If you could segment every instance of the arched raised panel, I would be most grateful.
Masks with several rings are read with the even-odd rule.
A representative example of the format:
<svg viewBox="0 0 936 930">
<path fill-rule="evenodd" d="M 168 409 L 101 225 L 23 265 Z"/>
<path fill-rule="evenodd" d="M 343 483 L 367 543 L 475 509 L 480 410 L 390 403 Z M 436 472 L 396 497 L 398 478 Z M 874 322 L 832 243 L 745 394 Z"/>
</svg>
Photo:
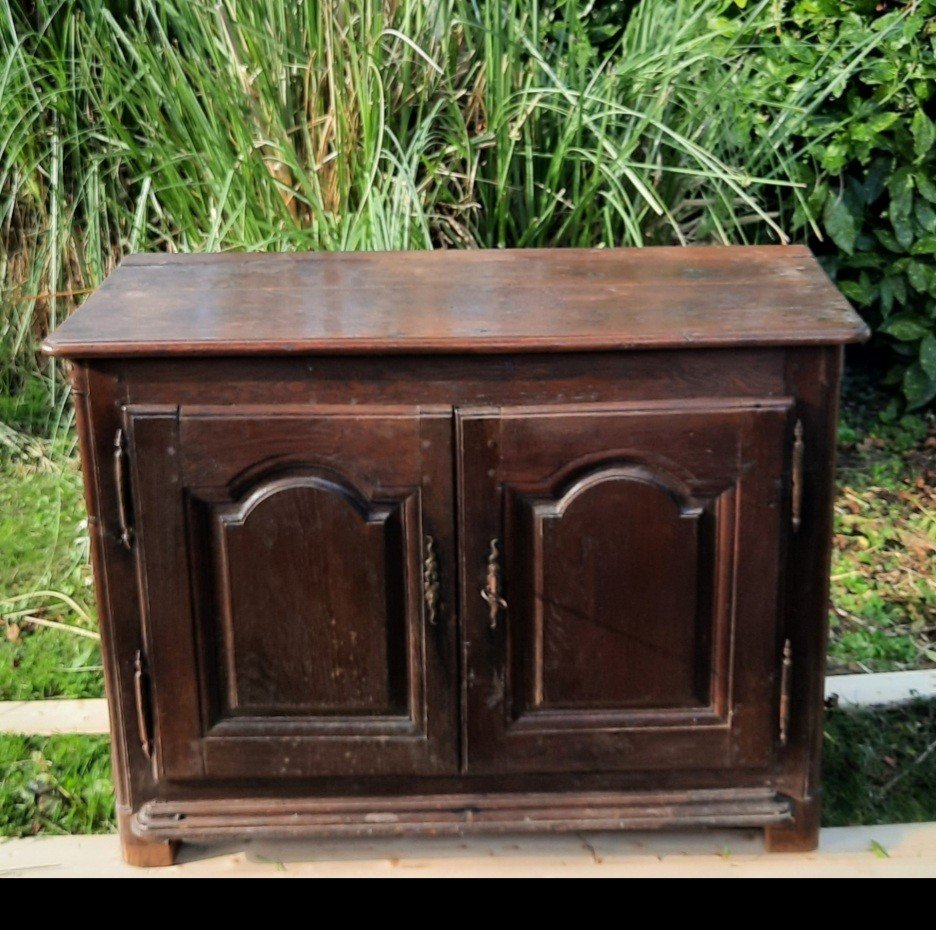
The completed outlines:
<svg viewBox="0 0 936 930">
<path fill-rule="evenodd" d="M 408 690 L 404 511 L 408 499 L 373 504 L 339 481 L 317 475 L 293 474 L 258 481 L 239 501 L 208 505 L 215 560 L 214 607 L 224 681 L 222 715 L 405 716 Z"/>
<path fill-rule="evenodd" d="M 541 710 L 705 707 L 710 705 L 712 548 L 712 501 L 693 498 L 687 488 L 664 471 L 639 465 L 608 464 L 566 483 L 551 497 L 520 495 L 518 539 L 513 570 L 528 581 L 530 597 L 522 598 L 528 606 L 533 649 L 524 651 L 528 667 L 519 671 L 525 681 L 523 705 Z"/>
</svg>

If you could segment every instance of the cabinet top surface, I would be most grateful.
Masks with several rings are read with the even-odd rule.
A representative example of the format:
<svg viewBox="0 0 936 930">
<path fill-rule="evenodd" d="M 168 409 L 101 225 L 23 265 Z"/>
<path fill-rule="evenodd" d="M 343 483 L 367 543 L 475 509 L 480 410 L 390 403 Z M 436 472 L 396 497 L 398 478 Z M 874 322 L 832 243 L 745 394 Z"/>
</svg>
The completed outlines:
<svg viewBox="0 0 936 930">
<path fill-rule="evenodd" d="M 431 353 L 564 351 L 842 343 L 863 340 L 868 330 L 804 246 L 722 247 L 718 246 L 598 250 L 558 249 L 366 253 L 139 255 L 128 257 L 97 292 L 48 339 L 43 349 L 51 355 L 70 357 L 200 355 L 270 355 L 296 353 Z"/>
</svg>

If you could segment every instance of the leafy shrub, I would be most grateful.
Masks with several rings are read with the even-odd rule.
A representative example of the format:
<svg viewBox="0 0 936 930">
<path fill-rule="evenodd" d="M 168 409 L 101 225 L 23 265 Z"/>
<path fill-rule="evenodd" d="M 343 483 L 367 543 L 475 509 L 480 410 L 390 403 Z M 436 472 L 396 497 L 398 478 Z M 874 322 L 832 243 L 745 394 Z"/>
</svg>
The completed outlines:
<svg viewBox="0 0 936 930">
<path fill-rule="evenodd" d="M 900 384 L 910 407 L 920 407 L 936 397 L 936 130 L 933 119 L 936 78 L 936 0 L 899 4 L 868 0 L 799 0 L 791 4 L 775 39 L 760 50 L 766 92 L 792 87 L 827 72 L 838 48 L 846 46 L 862 50 L 860 63 L 848 71 L 805 119 L 798 119 L 798 132 L 788 142 L 796 176 L 809 190 L 808 212 L 798 211 L 793 226 L 795 232 L 807 233 L 811 213 L 830 242 L 814 243 L 831 275 L 876 331 L 878 344 L 888 349 L 895 362 L 886 380 Z"/>
<path fill-rule="evenodd" d="M 812 151 L 824 176 L 817 176 L 813 204 L 817 211 L 821 205 L 824 228 L 839 250 L 827 262 L 842 291 L 858 305 L 897 358 L 888 380 L 900 380 L 910 407 L 920 407 L 936 397 L 936 128 L 932 119 L 936 76 L 936 0 L 924 0 L 876 48 L 875 53 L 836 99 L 823 108 L 848 117 L 835 133 L 824 137 L 823 126 L 829 114 L 820 110 L 813 125 Z M 889 19 L 874 12 L 875 3 L 853 3 L 854 11 L 836 19 L 824 10 L 844 5 L 826 0 L 822 3 L 798 3 L 795 14 L 813 22 L 824 14 L 818 34 L 830 42 L 834 33 L 861 35 L 884 29 Z"/>
</svg>

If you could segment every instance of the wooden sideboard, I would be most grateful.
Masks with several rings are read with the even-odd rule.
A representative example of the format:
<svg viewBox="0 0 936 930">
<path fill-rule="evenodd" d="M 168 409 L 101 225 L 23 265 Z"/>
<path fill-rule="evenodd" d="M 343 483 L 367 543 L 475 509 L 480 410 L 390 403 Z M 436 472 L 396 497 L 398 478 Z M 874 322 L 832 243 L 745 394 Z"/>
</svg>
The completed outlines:
<svg viewBox="0 0 936 930">
<path fill-rule="evenodd" d="M 834 446 L 842 344 L 864 338 L 865 328 L 804 247 L 702 248 L 372 254 L 133 256 L 47 341 L 46 352 L 69 360 L 84 468 L 113 742 L 119 823 L 126 859 L 144 866 L 170 862 L 177 841 L 248 837 L 729 826 L 764 827 L 769 849 L 809 849 L 817 840 Z"/>
</svg>

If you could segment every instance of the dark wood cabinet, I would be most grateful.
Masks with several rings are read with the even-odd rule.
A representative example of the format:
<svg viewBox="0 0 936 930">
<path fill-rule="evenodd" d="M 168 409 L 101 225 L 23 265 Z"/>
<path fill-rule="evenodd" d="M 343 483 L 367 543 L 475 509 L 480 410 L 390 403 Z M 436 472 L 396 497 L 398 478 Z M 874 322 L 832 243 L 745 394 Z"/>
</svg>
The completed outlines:
<svg viewBox="0 0 936 930">
<path fill-rule="evenodd" d="M 70 359 L 85 474 L 113 733 L 118 812 L 126 857 L 143 865 L 168 861 L 178 840 L 261 835 L 324 835 L 695 826 L 764 826 L 771 848 L 809 848 L 816 841 L 834 429 L 842 344 L 864 337 L 864 328 L 803 248 L 765 247 L 360 255 L 134 256 L 48 341 L 47 352 Z"/>
</svg>

